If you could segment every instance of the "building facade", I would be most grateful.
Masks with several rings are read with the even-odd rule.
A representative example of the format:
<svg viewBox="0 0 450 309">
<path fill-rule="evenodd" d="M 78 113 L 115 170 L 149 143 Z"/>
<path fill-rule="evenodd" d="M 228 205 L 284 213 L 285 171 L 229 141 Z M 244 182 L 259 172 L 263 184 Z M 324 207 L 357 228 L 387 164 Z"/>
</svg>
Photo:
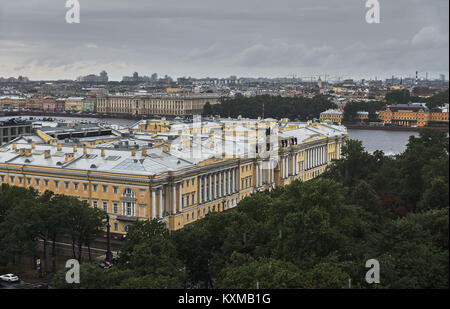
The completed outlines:
<svg viewBox="0 0 450 309">
<path fill-rule="evenodd" d="M 440 107 L 430 110 L 423 104 L 399 104 L 397 105 L 390 105 L 379 112 L 378 116 L 385 124 L 412 127 L 422 127 L 430 125 L 448 125 L 448 107 Z"/>
<path fill-rule="evenodd" d="M 161 96 L 157 97 L 147 96 L 115 96 L 97 97 L 97 109 L 98 113 L 113 114 L 153 115 L 178 116 L 201 114 L 203 110 L 203 106 L 208 102 L 211 104 L 215 104 L 219 103 L 219 97 L 215 95 L 205 95 L 201 96 Z"/>
<path fill-rule="evenodd" d="M 344 115 L 343 111 L 334 109 L 331 109 L 320 113 L 320 121 L 330 121 L 333 123 L 337 124 L 341 124 L 343 120 L 344 116 Z"/>
<path fill-rule="evenodd" d="M 210 212 L 220 212 L 233 208 L 243 199 L 258 191 L 269 190 L 288 184 L 297 179 L 307 181 L 320 175 L 334 159 L 339 159 L 342 145 L 348 136 L 345 127 L 314 123 L 279 123 L 272 121 L 225 120 L 202 123 L 172 125 L 164 132 L 152 134 L 167 141 L 160 146 L 147 148 L 134 146 L 127 149 L 103 148 L 99 145 L 95 148 L 63 145 L 62 141 L 48 143 L 39 136 L 21 137 L 0 147 L 0 182 L 18 186 L 31 186 L 42 192 L 50 190 L 57 194 L 71 195 L 85 201 L 93 207 L 101 208 L 110 214 L 112 232 L 125 234 L 130 224 L 139 220 L 157 219 L 165 222 L 170 230 L 180 229 L 202 218 Z M 141 125 L 140 132 L 144 131 Z"/>
</svg>

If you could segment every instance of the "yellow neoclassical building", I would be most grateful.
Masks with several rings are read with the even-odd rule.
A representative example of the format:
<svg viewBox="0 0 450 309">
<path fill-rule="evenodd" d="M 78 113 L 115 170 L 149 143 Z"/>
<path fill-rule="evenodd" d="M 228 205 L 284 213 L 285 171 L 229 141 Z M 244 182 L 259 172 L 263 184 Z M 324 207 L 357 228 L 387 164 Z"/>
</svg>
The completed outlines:
<svg viewBox="0 0 450 309">
<path fill-rule="evenodd" d="M 320 123 L 303 123 L 281 122 L 271 119 L 262 120 L 234 119 L 203 121 L 189 123 L 165 123 L 158 126 L 145 121 L 136 124 L 129 129 L 129 133 L 139 131 L 135 138 L 147 134 L 165 142 L 147 147 L 136 145 L 119 149 L 98 145 L 94 148 L 78 145 L 68 145 L 62 140 L 50 143 L 38 135 L 22 136 L 0 147 L 0 182 L 18 186 L 33 187 L 42 192 L 50 190 L 57 194 L 64 194 L 74 196 L 108 212 L 111 219 L 112 233 L 125 233 L 129 225 L 136 221 L 156 218 L 166 223 L 170 230 L 177 230 L 202 218 L 210 212 L 220 212 L 236 207 L 239 201 L 256 192 L 286 185 L 297 179 L 307 181 L 320 175 L 333 160 L 339 158 L 342 145 L 347 136 L 345 127 Z"/>
</svg>

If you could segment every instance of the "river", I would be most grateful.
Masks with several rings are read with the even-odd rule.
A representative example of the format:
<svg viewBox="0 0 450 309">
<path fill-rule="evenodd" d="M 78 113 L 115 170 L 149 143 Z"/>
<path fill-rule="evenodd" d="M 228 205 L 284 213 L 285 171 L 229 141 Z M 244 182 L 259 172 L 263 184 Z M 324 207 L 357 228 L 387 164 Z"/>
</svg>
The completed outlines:
<svg viewBox="0 0 450 309">
<path fill-rule="evenodd" d="M 393 155 L 398 154 L 404 151 L 408 142 L 409 136 L 419 136 L 419 132 L 409 131 L 368 130 L 367 130 L 349 129 L 348 134 L 350 139 L 354 139 L 361 140 L 367 152 L 372 152 L 376 150 L 381 150 L 387 155 Z"/>
</svg>

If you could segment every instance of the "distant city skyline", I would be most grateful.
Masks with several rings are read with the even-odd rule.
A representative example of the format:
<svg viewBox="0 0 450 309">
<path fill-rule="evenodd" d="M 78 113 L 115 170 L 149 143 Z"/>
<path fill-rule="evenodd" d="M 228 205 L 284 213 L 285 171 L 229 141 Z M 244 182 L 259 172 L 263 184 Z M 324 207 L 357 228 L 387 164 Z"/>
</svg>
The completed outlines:
<svg viewBox="0 0 450 309">
<path fill-rule="evenodd" d="M 205 78 L 210 77 L 224 78 L 234 75 L 238 77 L 302 77 L 305 81 L 311 76 L 328 75 L 327 79 L 333 80 L 337 77 L 359 79 L 384 79 L 392 77 L 414 77 L 417 70 L 422 79 L 428 71 L 428 79 L 439 79 L 441 74 L 449 77 L 449 23 L 448 18 L 449 0 L 413 0 L 381 1 L 381 24 L 367 24 L 365 20 L 366 9 L 364 0 L 307 0 L 303 1 L 289 0 L 272 1 L 266 0 L 234 0 L 223 2 L 204 0 L 179 1 L 173 0 L 89 1 L 79 0 L 81 8 L 81 24 L 69 24 L 65 23 L 65 0 L 17 0 L 0 3 L 0 77 L 26 76 L 32 80 L 76 79 L 77 77 L 107 71 L 110 80 L 121 81 L 123 76 L 131 76 L 133 72 L 148 76 L 156 72 L 160 76 Z"/>
</svg>

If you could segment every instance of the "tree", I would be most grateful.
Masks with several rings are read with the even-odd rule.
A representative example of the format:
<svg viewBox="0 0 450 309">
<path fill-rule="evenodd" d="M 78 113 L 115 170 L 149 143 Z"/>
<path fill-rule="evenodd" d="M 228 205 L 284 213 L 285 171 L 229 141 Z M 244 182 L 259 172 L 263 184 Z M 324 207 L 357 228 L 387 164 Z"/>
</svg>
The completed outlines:
<svg viewBox="0 0 450 309">
<path fill-rule="evenodd" d="M 439 177 L 432 180 L 431 187 L 425 190 L 422 199 L 419 203 L 418 208 L 423 211 L 423 210 L 438 209 L 449 207 L 449 184 L 445 182 L 443 178 Z"/>
<path fill-rule="evenodd" d="M 385 95 L 385 101 L 391 104 L 406 104 L 410 102 L 410 94 L 409 90 L 405 89 L 401 90 L 396 90 L 389 92 Z"/>
<path fill-rule="evenodd" d="M 293 264 L 289 262 L 267 258 L 259 258 L 255 259 L 251 257 L 247 258 L 244 255 L 234 252 L 229 261 L 222 270 L 217 281 L 214 284 L 215 288 L 224 289 L 253 289 L 257 288 L 268 289 L 276 289 L 299 288 L 301 285 L 301 274 L 298 268 Z"/>
<path fill-rule="evenodd" d="M 350 276 L 344 272 L 337 266 L 333 264 L 329 263 L 321 263 L 316 265 L 309 271 L 305 273 L 302 279 L 302 288 L 309 289 L 342 289 L 347 287 L 349 282 Z"/>
<path fill-rule="evenodd" d="M 366 209 L 370 212 L 374 214 L 378 219 L 378 220 L 385 216 L 385 212 L 382 207 L 380 199 L 375 191 L 372 186 L 362 179 L 353 191 L 352 195 L 352 199 L 353 203 L 362 207 Z"/>
</svg>

